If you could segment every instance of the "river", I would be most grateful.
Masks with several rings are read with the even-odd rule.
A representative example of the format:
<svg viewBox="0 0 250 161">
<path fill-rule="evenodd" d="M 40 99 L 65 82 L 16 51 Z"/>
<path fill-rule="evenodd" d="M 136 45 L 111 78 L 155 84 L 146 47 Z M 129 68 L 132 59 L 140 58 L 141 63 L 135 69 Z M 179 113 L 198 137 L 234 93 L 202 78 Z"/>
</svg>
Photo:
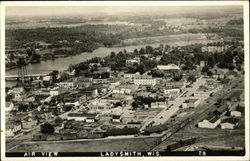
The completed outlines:
<svg viewBox="0 0 250 161">
<path fill-rule="evenodd" d="M 76 64 L 85 61 L 94 57 L 103 57 L 108 56 L 112 52 L 119 53 L 117 52 L 122 51 L 125 49 L 129 52 L 130 52 L 137 48 L 138 50 L 143 47 L 149 45 L 153 47 L 157 47 L 161 44 L 167 44 L 171 46 L 183 46 L 189 44 L 200 43 L 207 44 L 205 43 L 216 41 L 214 40 L 204 40 L 204 43 L 201 39 L 197 40 L 196 39 L 194 40 L 189 41 L 183 40 L 173 41 L 153 43 L 140 45 L 133 45 L 121 47 L 113 47 L 111 48 L 101 47 L 93 51 L 92 53 L 88 52 L 84 52 L 78 55 L 74 56 L 55 59 L 54 61 L 50 60 L 46 61 L 41 61 L 40 63 L 34 64 L 30 64 L 26 66 L 27 72 L 29 74 L 41 74 L 48 73 L 54 70 L 62 71 L 66 69 L 67 69 L 70 64 Z M 6 71 L 5 75 L 15 75 L 18 73 L 18 69 L 14 69 Z M 11 87 L 9 86 L 14 86 L 16 83 L 13 81 L 6 81 L 6 86 Z"/>
<path fill-rule="evenodd" d="M 104 57 L 110 55 L 111 52 L 119 53 L 117 52 L 122 51 L 125 49 L 129 52 L 134 50 L 136 47 L 138 50 L 142 47 L 144 47 L 147 45 L 136 45 L 136 46 L 116 47 L 109 48 L 103 47 L 101 47 L 95 50 L 91 53 L 87 52 L 84 52 L 78 55 L 70 57 L 59 58 L 52 61 L 53 60 L 42 61 L 39 63 L 34 64 L 30 64 L 26 66 L 27 72 L 29 74 L 37 74 L 48 73 L 54 70 L 62 71 L 66 69 L 67 69 L 70 64 L 76 64 L 85 61 L 94 57 Z M 18 69 L 14 69 L 6 71 L 5 75 L 15 75 L 18 73 Z M 6 86 L 11 87 L 9 86 L 13 86 L 17 83 L 14 81 L 6 81 Z M 159 46 L 159 44 L 149 44 L 154 47 L 155 47 Z"/>
</svg>

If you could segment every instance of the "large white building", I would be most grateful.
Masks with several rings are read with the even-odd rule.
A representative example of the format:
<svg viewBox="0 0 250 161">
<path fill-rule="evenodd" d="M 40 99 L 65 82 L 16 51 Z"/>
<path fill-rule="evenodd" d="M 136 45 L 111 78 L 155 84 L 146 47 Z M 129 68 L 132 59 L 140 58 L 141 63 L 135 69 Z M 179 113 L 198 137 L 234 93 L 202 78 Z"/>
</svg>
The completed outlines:
<svg viewBox="0 0 250 161">
<path fill-rule="evenodd" d="M 157 69 L 160 70 L 164 71 L 175 70 L 180 70 L 180 67 L 176 66 L 178 65 L 173 64 L 169 64 L 167 65 L 157 65 Z"/>
<path fill-rule="evenodd" d="M 219 116 L 212 116 L 208 117 L 207 119 L 205 119 L 202 121 L 198 123 L 198 127 L 203 128 L 216 128 L 221 122 L 221 120 Z"/>
<path fill-rule="evenodd" d="M 147 85 L 152 86 L 156 85 L 156 79 L 152 78 L 152 76 L 144 75 L 138 75 L 140 76 L 136 76 L 134 79 L 134 84 L 137 85 Z"/>
</svg>

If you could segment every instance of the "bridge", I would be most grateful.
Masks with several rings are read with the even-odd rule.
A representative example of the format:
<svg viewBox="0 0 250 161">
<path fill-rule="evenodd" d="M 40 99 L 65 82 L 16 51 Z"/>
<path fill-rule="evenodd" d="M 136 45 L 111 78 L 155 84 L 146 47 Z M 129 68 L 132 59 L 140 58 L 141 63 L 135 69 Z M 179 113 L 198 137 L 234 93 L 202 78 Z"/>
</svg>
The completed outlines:
<svg viewBox="0 0 250 161">
<path fill-rule="evenodd" d="M 29 78 L 33 77 L 34 78 L 38 78 L 43 77 L 49 75 L 47 74 L 30 74 L 22 76 L 25 78 Z M 5 80 L 18 80 L 16 79 L 21 77 L 17 75 L 16 75 L 7 75 L 6 77 L 5 75 Z"/>
</svg>

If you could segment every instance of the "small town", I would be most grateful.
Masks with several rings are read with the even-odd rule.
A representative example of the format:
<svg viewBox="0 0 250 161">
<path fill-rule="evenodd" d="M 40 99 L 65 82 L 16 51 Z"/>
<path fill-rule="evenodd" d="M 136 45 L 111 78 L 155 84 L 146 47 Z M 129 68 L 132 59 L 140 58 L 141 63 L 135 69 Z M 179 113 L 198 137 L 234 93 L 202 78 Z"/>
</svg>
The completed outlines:
<svg viewBox="0 0 250 161">
<path fill-rule="evenodd" d="M 162 42 L 155 45 L 144 43 L 136 47 L 127 48 L 117 45 L 119 41 L 126 42 L 118 31 L 109 28 L 105 30 L 115 32 L 98 35 L 94 32 L 86 33 L 84 38 L 77 35 L 69 36 L 68 30 L 64 28 L 56 31 L 57 28 L 41 28 L 18 30 L 14 31 L 8 30 L 7 35 L 17 33 L 21 35 L 26 33 L 29 37 L 22 41 L 17 39 L 10 40 L 12 44 L 6 47 L 5 64 L 7 74 L 5 78 L 5 123 L 6 151 L 10 152 L 45 151 L 96 152 L 125 151 L 129 152 L 160 151 L 166 152 L 175 151 L 224 150 L 245 150 L 245 95 L 244 42 L 241 35 L 236 34 L 228 36 L 222 35 L 205 30 L 202 32 L 185 29 L 185 25 L 181 25 L 182 29 L 178 27 L 165 29 L 166 25 L 160 23 L 154 24 L 150 20 L 150 27 L 141 24 L 134 32 L 146 34 L 149 30 L 158 33 L 168 30 L 181 37 L 176 42 L 185 37 L 184 43 L 177 44 Z M 238 24 L 242 27 L 243 20 L 235 18 L 226 22 L 228 26 Z M 196 20 L 194 25 L 216 25 Z M 56 68 L 48 72 L 46 63 L 51 63 Z M 60 63 L 69 64 L 62 70 L 57 67 Z M 130 23 L 125 25 L 123 32 L 128 27 L 133 27 L 137 25 Z M 41 29 L 41 39 L 31 37 L 39 34 Z M 42 40 L 42 34 L 46 35 L 48 40 Z M 193 42 L 187 37 L 192 37 L 198 41 Z M 59 35 L 48 36 L 50 32 Z M 100 48 L 101 54 L 95 54 Z M 197 43 L 200 41 L 206 41 L 206 43 Z M 79 58 L 84 56 L 84 59 L 75 60 Z M 174 39 L 170 35 L 169 40 Z M 117 49 L 113 50 L 113 44 Z M 116 29 L 120 30 L 118 24 Z M 33 69 L 37 69 L 34 73 Z"/>
</svg>

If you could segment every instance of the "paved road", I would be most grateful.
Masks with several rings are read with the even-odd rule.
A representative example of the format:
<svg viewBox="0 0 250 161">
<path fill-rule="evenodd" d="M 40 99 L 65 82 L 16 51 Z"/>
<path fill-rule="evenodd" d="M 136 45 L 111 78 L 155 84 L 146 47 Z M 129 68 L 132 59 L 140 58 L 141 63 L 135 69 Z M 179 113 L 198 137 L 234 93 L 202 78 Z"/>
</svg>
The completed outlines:
<svg viewBox="0 0 250 161">
<path fill-rule="evenodd" d="M 173 115 L 179 110 L 179 106 L 195 92 L 200 86 L 205 84 L 206 80 L 207 79 L 202 78 L 198 78 L 193 84 L 191 88 L 186 89 L 183 93 L 185 93 L 186 97 L 179 97 L 183 95 L 184 94 L 180 94 L 174 101 L 170 101 L 169 103 L 170 105 L 162 110 L 161 112 L 156 115 L 153 119 L 149 120 L 142 126 L 141 131 L 145 130 L 145 129 L 149 124 L 153 122 L 153 125 L 159 125 L 164 123 Z"/>
</svg>

